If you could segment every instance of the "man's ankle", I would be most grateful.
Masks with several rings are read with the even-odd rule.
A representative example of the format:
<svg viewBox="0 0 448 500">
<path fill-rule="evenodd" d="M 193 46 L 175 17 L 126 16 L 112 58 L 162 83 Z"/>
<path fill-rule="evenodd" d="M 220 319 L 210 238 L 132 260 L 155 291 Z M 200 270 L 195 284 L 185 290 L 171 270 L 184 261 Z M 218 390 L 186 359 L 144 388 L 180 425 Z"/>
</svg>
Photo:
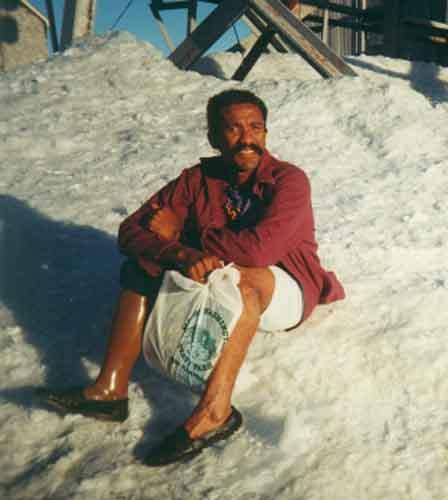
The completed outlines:
<svg viewBox="0 0 448 500">
<path fill-rule="evenodd" d="M 109 388 L 105 388 L 99 387 L 95 385 L 91 385 L 84 388 L 84 396 L 88 399 L 106 401 L 111 401 L 118 400 L 127 399 L 128 395 L 122 391 L 123 392 L 119 392 L 115 390 L 110 390 Z"/>
</svg>

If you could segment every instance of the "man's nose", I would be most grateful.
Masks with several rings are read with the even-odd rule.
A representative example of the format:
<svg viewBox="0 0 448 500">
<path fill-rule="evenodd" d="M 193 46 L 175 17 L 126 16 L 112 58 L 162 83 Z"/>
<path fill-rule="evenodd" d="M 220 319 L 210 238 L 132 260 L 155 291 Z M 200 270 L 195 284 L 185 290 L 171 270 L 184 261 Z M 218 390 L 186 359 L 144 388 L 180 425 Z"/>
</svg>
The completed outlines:
<svg viewBox="0 0 448 500">
<path fill-rule="evenodd" d="M 243 144 L 247 145 L 253 143 L 253 135 L 251 129 L 248 127 L 243 127 L 241 133 L 240 138 L 240 142 Z"/>
</svg>

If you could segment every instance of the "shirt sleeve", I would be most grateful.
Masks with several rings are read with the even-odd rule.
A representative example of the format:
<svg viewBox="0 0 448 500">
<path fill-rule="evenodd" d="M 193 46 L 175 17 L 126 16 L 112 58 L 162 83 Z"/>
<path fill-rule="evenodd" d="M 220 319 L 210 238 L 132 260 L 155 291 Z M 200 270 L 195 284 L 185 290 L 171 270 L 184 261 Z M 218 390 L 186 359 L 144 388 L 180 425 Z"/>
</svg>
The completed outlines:
<svg viewBox="0 0 448 500">
<path fill-rule="evenodd" d="M 120 252 L 125 255 L 140 261 L 157 262 L 161 254 L 175 242 L 173 242 L 160 237 L 149 229 L 149 221 L 151 216 L 156 210 L 152 207 L 156 204 L 159 208 L 169 207 L 184 221 L 187 216 L 190 203 L 191 195 L 188 181 L 189 171 L 185 170 L 178 178 L 172 181 L 155 194 L 136 211 L 124 220 L 120 226 L 118 236 L 118 243 Z M 160 270 L 160 266 L 148 264 L 144 267 L 152 274 L 157 274 Z"/>
<path fill-rule="evenodd" d="M 285 172 L 278 176 L 273 187 L 273 196 L 262 217 L 254 227 L 235 232 L 227 228 L 207 228 L 201 235 L 203 250 L 228 262 L 233 262 L 239 265 L 253 267 L 264 267 L 278 263 L 288 252 L 292 245 L 296 247 L 300 240 L 306 239 L 314 229 L 310 187 L 309 181 L 303 171 L 291 166 L 285 168 Z"/>
</svg>

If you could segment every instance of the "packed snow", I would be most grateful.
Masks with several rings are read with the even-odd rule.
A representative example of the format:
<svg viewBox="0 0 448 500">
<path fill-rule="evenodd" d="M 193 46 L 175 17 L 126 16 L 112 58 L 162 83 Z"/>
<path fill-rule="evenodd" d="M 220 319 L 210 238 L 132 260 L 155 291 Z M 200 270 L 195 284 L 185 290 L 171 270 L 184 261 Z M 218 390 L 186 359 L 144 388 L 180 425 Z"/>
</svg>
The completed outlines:
<svg viewBox="0 0 448 500">
<path fill-rule="evenodd" d="M 265 55 L 242 85 L 228 79 L 242 60 L 237 54 L 220 54 L 201 61 L 194 72 L 179 71 L 154 48 L 122 32 L 86 40 L 59 56 L 0 75 L 0 381 L 0 498 L 5 499 L 35 499 L 348 500 L 445 500 L 448 496 L 448 349 L 445 335 L 448 322 L 448 287 L 446 203 L 448 192 L 448 70 L 432 64 L 363 56 L 347 58 L 359 77 L 323 80 L 296 55 Z M 206 140 L 205 107 L 209 96 L 229 87 L 247 88 L 264 98 L 269 108 L 269 148 L 274 155 L 304 168 L 311 180 L 321 262 L 336 272 L 346 288 L 347 300 L 318 308 L 308 322 L 291 333 L 257 334 L 239 378 L 233 402 L 245 416 L 244 429 L 225 443 L 207 450 L 192 463 L 151 470 L 140 463 L 148 450 L 186 418 L 196 401 L 189 391 L 161 377 L 141 361 L 135 369 L 130 389 L 131 415 L 121 426 L 72 415 L 62 417 L 42 406 L 35 394 L 36 387 L 81 385 L 95 377 L 101 363 L 118 286 L 119 255 L 115 245 L 119 222 L 182 170 L 213 152 Z"/>
</svg>

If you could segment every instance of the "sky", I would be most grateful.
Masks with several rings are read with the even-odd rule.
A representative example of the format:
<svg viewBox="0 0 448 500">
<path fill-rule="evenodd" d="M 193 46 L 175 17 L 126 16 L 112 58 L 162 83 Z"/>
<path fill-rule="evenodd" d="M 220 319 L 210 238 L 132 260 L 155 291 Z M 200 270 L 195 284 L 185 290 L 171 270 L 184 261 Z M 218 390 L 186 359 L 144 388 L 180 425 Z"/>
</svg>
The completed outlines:
<svg viewBox="0 0 448 500">
<path fill-rule="evenodd" d="M 169 52 L 157 25 L 148 6 L 150 0 L 133 0 L 131 4 L 115 29 L 128 31 L 132 33 L 138 38 L 149 42 L 167 55 Z M 128 4 L 130 0 L 97 0 L 96 31 L 99 34 L 109 31 Z M 186 11 L 181 10 L 177 11 L 166 11 L 161 14 L 176 46 L 182 41 L 186 33 Z M 236 43 L 237 39 L 232 28 L 222 38 L 211 50 L 222 50 Z M 57 27 L 59 31 L 62 24 L 62 17 L 64 0 L 53 0 Z M 203 19 L 213 10 L 214 6 L 200 1 L 199 6 L 199 20 Z M 38 8 L 43 14 L 47 13 L 45 0 L 30 0 L 31 4 Z M 244 23 L 238 22 L 236 28 L 239 36 L 243 37 L 249 32 Z"/>
</svg>

